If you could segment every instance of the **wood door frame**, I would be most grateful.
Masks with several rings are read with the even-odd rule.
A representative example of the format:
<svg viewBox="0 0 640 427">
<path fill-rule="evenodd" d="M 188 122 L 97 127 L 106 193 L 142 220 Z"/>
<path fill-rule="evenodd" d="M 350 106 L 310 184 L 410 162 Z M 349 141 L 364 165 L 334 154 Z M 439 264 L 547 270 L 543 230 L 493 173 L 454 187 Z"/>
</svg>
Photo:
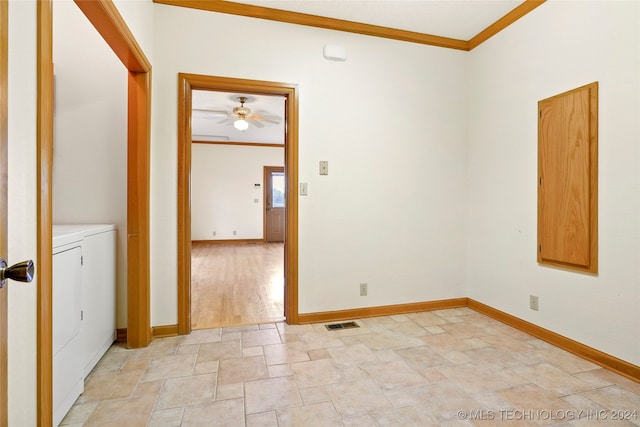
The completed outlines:
<svg viewBox="0 0 640 427">
<path fill-rule="evenodd" d="M 144 347 L 151 341 L 150 314 L 149 255 L 149 214 L 151 65 L 124 20 L 111 0 L 74 0 L 80 9 L 128 70 L 128 143 L 127 186 L 127 259 L 128 263 L 127 280 L 127 338 L 129 347 Z M 52 425 L 52 398 L 52 205 L 53 131 L 53 20 L 52 0 L 39 0 L 37 4 L 37 155 L 37 187 L 39 191 L 37 202 L 37 258 L 38 280 L 37 303 L 37 421 L 40 426 Z"/>
<path fill-rule="evenodd" d="M 7 249 L 7 223 L 8 219 L 7 194 L 7 180 L 8 162 L 7 158 L 8 148 L 8 98 L 7 94 L 8 86 L 8 2 L 0 0 L 0 176 L 0 255 L 8 258 Z M 8 336 L 7 319 L 7 289 L 2 289 L 0 293 L 0 426 L 8 426 L 8 389 L 7 378 L 8 374 L 7 345 Z"/>
<path fill-rule="evenodd" d="M 284 173 L 284 166 L 263 166 L 263 184 L 264 188 L 263 193 L 263 210 L 262 208 L 263 216 L 263 241 L 267 244 L 267 227 L 266 210 L 267 208 L 266 203 L 268 195 L 267 186 L 267 180 L 269 175 L 272 171 L 276 171 Z M 288 192 L 285 188 L 285 216 L 287 206 Z"/>
<path fill-rule="evenodd" d="M 191 111 L 192 89 L 226 92 L 237 92 L 267 95 L 285 96 L 285 173 L 286 179 L 285 183 L 289 197 L 285 220 L 285 252 L 284 256 L 285 282 L 284 304 L 286 321 L 290 324 L 298 324 L 298 199 L 296 190 L 298 178 L 298 85 L 292 84 L 222 77 L 192 74 L 178 73 L 178 186 L 177 241 L 178 305 L 178 334 L 187 334 L 191 333 L 191 152 Z"/>
</svg>

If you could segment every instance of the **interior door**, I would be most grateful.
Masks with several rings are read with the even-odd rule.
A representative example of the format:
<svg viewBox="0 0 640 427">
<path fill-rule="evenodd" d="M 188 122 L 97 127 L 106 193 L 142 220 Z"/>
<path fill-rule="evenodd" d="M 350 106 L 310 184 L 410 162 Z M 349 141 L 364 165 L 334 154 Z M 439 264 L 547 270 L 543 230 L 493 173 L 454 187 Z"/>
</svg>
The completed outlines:
<svg viewBox="0 0 640 427">
<path fill-rule="evenodd" d="M 8 100 L 7 96 L 8 82 L 8 2 L 0 0 L 0 256 L 7 257 L 7 240 L 6 236 L 7 218 L 7 149 L 8 127 Z M 0 426 L 8 426 L 7 409 L 7 399 L 8 395 L 7 384 L 7 289 L 3 287 L 0 291 Z"/>
<path fill-rule="evenodd" d="M 7 158 L 8 136 L 8 99 L 7 95 L 8 87 L 8 1 L 0 1 L 0 426 L 8 426 L 8 410 L 7 355 L 8 351 L 7 336 L 7 305 L 8 299 L 6 285 L 7 279 L 29 282 L 32 280 L 34 267 L 32 261 L 23 262 L 8 268 L 5 261 L 8 257 L 7 244 L 7 220 L 8 216 L 7 181 L 8 163 Z"/>
<path fill-rule="evenodd" d="M 285 232 L 285 207 L 286 203 L 285 192 L 285 184 L 284 167 L 275 167 L 265 166 L 265 217 L 265 242 L 284 242 Z"/>
</svg>

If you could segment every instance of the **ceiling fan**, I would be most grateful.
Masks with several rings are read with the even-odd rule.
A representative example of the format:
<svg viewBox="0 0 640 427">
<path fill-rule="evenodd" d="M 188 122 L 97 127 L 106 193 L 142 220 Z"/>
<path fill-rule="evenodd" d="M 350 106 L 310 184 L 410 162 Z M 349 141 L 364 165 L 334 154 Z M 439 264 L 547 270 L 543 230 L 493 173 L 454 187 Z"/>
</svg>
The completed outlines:
<svg viewBox="0 0 640 427">
<path fill-rule="evenodd" d="M 194 111 L 204 112 L 205 114 L 212 115 L 226 115 L 226 118 L 218 122 L 220 124 L 233 124 L 236 129 L 243 131 L 247 129 L 250 124 L 258 128 L 261 128 L 271 124 L 275 125 L 280 123 L 281 117 L 271 114 L 259 112 L 254 112 L 249 108 L 244 106 L 248 98 L 244 96 L 239 96 L 237 101 L 241 103 L 239 107 L 234 107 L 232 111 L 207 110 L 199 109 L 194 109 Z"/>
</svg>

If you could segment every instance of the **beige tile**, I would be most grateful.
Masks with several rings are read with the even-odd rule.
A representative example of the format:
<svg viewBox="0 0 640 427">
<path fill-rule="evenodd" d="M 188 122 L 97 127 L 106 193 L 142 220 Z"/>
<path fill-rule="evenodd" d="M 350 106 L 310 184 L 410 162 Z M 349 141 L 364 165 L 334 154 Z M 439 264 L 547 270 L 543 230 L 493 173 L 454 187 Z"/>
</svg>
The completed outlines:
<svg viewBox="0 0 640 427">
<path fill-rule="evenodd" d="M 501 335 L 493 335 L 483 336 L 482 340 L 490 345 L 495 348 L 505 350 L 514 353 L 520 353 L 532 351 L 537 348 L 533 346 L 526 340 L 518 339 L 510 335 L 503 334 Z"/>
<path fill-rule="evenodd" d="M 142 375 L 142 371 L 129 371 L 123 372 L 91 375 L 91 377 L 86 381 L 83 394 L 79 398 L 79 402 L 99 401 L 129 397 L 132 393 Z"/>
<path fill-rule="evenodd" d="M 312 360 L 316 360 L 330 358 L 331 356 L 329 352 L 326 348 L 320 348 L 316 349 L 313 349 L 308 351 L 309 358 Z"/>
<path fill-rule="evenodd" d="M 443 383 L 425 384 L 391 389 L 384 392 L 395 408 L 404 407 L 419 406 L 429 410 L 433 414 L 438 417 L 438 421 L 450 421 L 458 419 L 458 411 L 465 410 L 472 410 L 484 407 L 478 401 L 453 382 L 441 382 Z"/>
<path fill-rule="evenodd" d="M 216 382 L 216 378 L 215 374 L 200 375 L 170 379 L 166 380 L 157 402 L 156 409 L 163 409 L 179 407 L 186 405 L 205 403 L 213 401 L 215 396 Z"/>
<path fill-rule="evenodd" d="M 471 338 L 480 337 L 484 337 L 488 335 L 486 328 L 480 327 L 473 324 L 463 323 L 456 323 L 452 324 L 445 324 L 440 326 L 451 334 L 460 338 L 466 339 Z"/>
<path fill-rule="evenodd" d="M 514 372 L 506 371 L 495 371 L 483 370 L 472 364 L 456 366 L 442 367 L 437 369 L 449 379 L 453 381 L 464 390 L 468 393 L 477 393 L 497 390 L 509 388 L 519 384 L 530 382 L 527 378 L 521 376 Z"/>
<path fill-rule="evenodd" d="M 439 421 L 429 409 L 421 406 L 412 406 L 410 407 L 396 408 L 375 412 L 372 415 L 376 423 L 375 426 L 386 427 L 394 427 L 398 426 L 407 427 L 438 427 L 441 425 Z"/>
<path fill-rule="evenodd" d="M 245 383 L 245 405 L 247 414 L 253 414 L 302 405 L 302 401 L 296 384 L 292 377 L 282 377 L 276 378 L 249 382 Z"/>
<path fill-rule="evenodd" d="M 145 395 L 155 395 L 159 394 L 163 383 L 162 379 L 157 381 L 143 382 L 139 382 L 134 391 L 132 396 L 137 397 Z"/>
<path fill-rule="evenodd" d="M 557 397 L 554 392 L 548 391 L 537 385 L 529 383 L 515 386 L 511 388 L 497 391 L 493 393 L 503 400 L 508 405 L 498 409 L 507 410 L 513 409 L 520 410 L 534 411 L 538 410 L 555 411 L 569 409 L 566 402 Z"/>
<path fill-rule="evenodd" d="M 147 367 L 141 380 L 144 381 L 152 381 L 160 379 L 164 379 L 192 375 L 195 366 L 196 354 L 191 354 L 181 355 L 177 354 L 175 355 L 170 355 L 151 360 Z"/>
<path fill-rule="evenodd" d="M 150 418 L 151 412 L 155 403 L 157 396 L 143 396 L 141 397 L 128 399 L 103 401 L 98 404 L 87 420 L 84 425 L 88 427 L 96 426 L 107 427 L 120 427 L 125 426 L 129 427 L 146 426 Z"/>
<path fill-rule="evenodd" d="M 213 402 L 187 406 L 184 409 L 182 427 L 217 427 L 244 426 L 245 422 L 244 415 L 244 407 L 242 398 L 217 402 Z"/>
<path fill-rule="evenodd" d="M 158 339 L 152 341 L 147 347 L 138 349 L 131 353 L 131 358 L 154 358 L 174 354 L 182 339 L 178 337 L 170 337 L 166 338 Z"/>
<path fill-rule="evenodd" d="M 549 391 L 553 392 L 558 396 L 573 394 L 592 389 L 593 386 L 580 380 L 549 364 L 534 365 L 519 367 L 509 370 L 509 371 L 527 379 L 532 382 Z"/>
<path fill-rule="evenodd" d="M 69 411 L 59 425 L 70 425 L 85 422 L 97 406 L 98 402 L 89 402 L 87 403 L 76 403 Z"/>
<path fill-rule="evenodd" d="M 392 389 L 392 388 L 408 386 L 428 382 L 425 378 L 416 371 L 408 366 L 404 361 L 393 361 L 392 362 L 372 364 L 365 364 L 361 368 L 368 373 L 374 380 L 382 390 Z"/>
<path fill-rule="evenodd" d="M 314 403 L 322 402 L 330 400 L 328 395 L 324 386 L 316 386 L 318 387 L 301 388 L 298 390 L 305 405 L 308 405 Z"/>
<path fill-rule="evenodd" d="M 343 425 L 336 411 L 330 402 L 323 402 L 304 406 L 277 410 L 278 425 L 281 427 L 297 427 L 301 426 L 310 427 L 342 427 Z"/>
<path fill-rule="evenodd" d="M 230 384 L 224 385 L 218 384 L 217 388 L 216 397 L 216 401 L 222 400 L 235 399 L 244 397 L 244 383 L 237 383 L 235 384 Z"/>
<path fill-rule="evenodd" d="M 180 408 L 165 409 L 161 410 L 156 410 L 152 412 L 151 419 L 149 423 L 149 427 L 180 427 L 182 423 L 182 419 L 184 408 L 180 406 Z"/>
<path fill-rule="evenodd" d="M 293 376 L 293 371 L 290 364 L 282 364 L 280 365 L 273 365 L 267 366 L 268 374 L 270 378 L 289 376 Z"/>
<path fill-rule="evenodd" d="M 108 351 L 96 365 L 91 373 L 101 374 L 99 373 L 115 372 L 120 371 L 124 365 L 129 359 L 131 355 L 131 352 L 118 352 Z"/>
<path fill-rule="evenodd" d="M 200 344 L 205 343 L 213 343 L 221 341 L 222 333 L 222 329 L 218 328 L 213 329 L 193 330 L 189 335 L 185 335 L 181 337 L 180 345 Z"/>
<path fill-rule="evenodd" d="M 261 346 L 257 346 L 255 347 L 251 347 L 243 348 L 242 351 L 242 357 L 244 357 L 263 356 L 264 354 L 263 348 Z"/>
<path fill-rule="evenodd" d="M 223 385 L 268 378 L 268 372 L 263 356 L 252 357 L 221 360 L 218 372 L 218 383 Z"/>
<path fill-rule="evenodd" d="M 617 385 L 612 385 L 607 387 L 601 388 L 583 393 L 583 395 L 602 406 L 604 408 L 614 410 L 622 410 L 637 411 L 635 422 L 640 421 L 640 395 L 631 392 Z"/>
<path fill-rule="evenodd" d="M 423 327 L 427 327 L 447 324 L 447 320 L 442 317 L 438 316 L 432 312 L 420 312 L 416 313 L 408 314 L 407 317 L 412 321 Z"/>
<path fill-rule="evenodd" d="M 458 336 L 448 333 L 445 330 L 445 333 L 434 335 L 423 336 L 421 339 L 427 346 L 441 353 L 444 353 L 452 351 L 456 351 L 469 350 L 474 348 L 467 340 Z"/>
<path fill-rule="evenodd" d="M 556 427 L 612 425 L 640 427 L 640 421 L 624 422 L 594 418 L 601 410 L 640 408 L 640 384 L 606 370 L 515 329 L 466 308 L 356 320 L 362 327 L 343 331 L 327 331 L 322 324 L 289 326 L 282 322 L 223 329 L 195 331 L 189 336 L 156 339 L 145 349 L 130 350 L 115 344 L 86 381 L 85 391 L 64 420 L 64 426 L 97 425 L 172 427 L 195 425 L 264 426 L 301 425 L 388 426 L 532 426 L 552 424 Z M 514 410 L 547 411 L 591 411 L 591 419 L 513 419 Z M 459 410 L 469 413 L 490 410 L 497 416 L 492 419 L 456 417 Z"/>
<path fill-rule="evenodd" d="M 298 387 L 302 388 L 309 387 L 313 387 L 322 385 L 331 384 L 343 381 L 341 373 L 336 367 L 332 359 L 324 359 L 320 360 L 294 363 L 290 365 L 294 374 L 294 378 Z"/>
<path fill-rule="evenodd" d="M 337 347 L 344 346 L 344 342 L 340 338 L 339 336 L 334 334 L 330 334 L 326 332 L 319 333 L 315 332 L 311 332 L 309 333 L 305 333 L 298 335 L 300 337 L 300 341 L 304 342 L 308 350 L 323 348 Z"/>
<path fill-rule="evenodd" d="M 400 349 L 394 351 L 411 367 L 418 370 L 430 367 L 450 365 L 450 362 L 433 350 L 426 346 L 412 348 Z"/>
<path fill-rule="evenodd" d="M 599 367 L 598 369 L 586 372 L 579 373 L 573 375 L 584 380 L 585 377 L 590 377 L 594 381 L 598 381 L 598 384 L 605 385 L 616 384 L 636 394 L 640 395 L 640 382 L 633 381 L 614 372 Z"/>
<path fill-rule="evenodd" d="M 480 369 L 484 370 L 497 371 L 524 365 L 523 363 L 516 359 L 507 351 L 492 348 L 491 346 L 467 351 L 465 353 Z"/>
<path fill-rule="evenodd" d="M 311 360 L 307 352 L 307 348 L 304 343 L 298 342 L 288 343 L 269 345 L 263 347 L 265 358 L 267 365 L 275 365 L 287 363 L 292 363 Z"/>
<path fill-rule="evenodd" d="M 262 413 L 246 415 L 246 427 L 279 427 L 275 411 L 270 411 Z"/>
<path fill-rule="evenodd" d="M 344 383 L 334 384 L 326 386 L 327 393 L 332 401 L 337 411 L 342 418 L 358 416 L 366 414 L 376 410 L 384 409 L 392 407 L 391 403 L 375 382 L 369 378 L 357 381 Z"/>
<path fill-rule="evenodd" d="M 242 348 L 239 340 L 234 340 L 232 341 L 224 341 L 217 343 L 205 343 L 200 345 L 197 359 L 197 363 L 242 357 Z"/>
<path fill-rule="evenodd" d="M 277 344 L 281 343 L 280 336 L 279 332 L 275 329 L 267 329 L 263 330 L 261 329 L 254 331 L 245 331 L 241 333 L 241 340 L 243 348 L 250 347 L 260 346 L 272 344 Z"/>
<path fill-rule="evenodd" d="M 178 346 L 176 350 L 176 354 L 194 354 L 198 353 L 199 349 L 199 344 L 182 344 Z"/>
<path fill-rule="evenodd" d="M 365 345 L 372 350 L 376 350 L 411 347 L 415 347 L 423 345 L 423 343 L 419 337 L 407 336 L 385 332 L 380 332 L 376 333 L 371 333 L 355 335 L 353 336 L 343 337 L 342 340 L 347 346 L 360 344 Z"/>
<path fill-rule="evenodd" d="M 208 361 L 197 363 L 194 369 L 194 375 L 198 375 L 208 373 L 213 373 L 218 372 L 219 366 L 219 362 L 220 361 L 217 360 L 213 361 Z"/>
<path fill-rule="evenodd" d="M 363 363 L 374 363 L 378 361 L 377 358 L 370 348 L 363 344 L 355 344 L 355 345 L 327 348 L 332 358 L 337 364 L 346 365 L 351 365 L 349 364 L 357 365 Z"/>
<path fill-rule="evenodd" d="M 379 427 L 370 415 L 364 415 L 362 416 L 358 416 L 354 417 L 344 418 L 342 420 L 344 427 Z"/>
</svg>

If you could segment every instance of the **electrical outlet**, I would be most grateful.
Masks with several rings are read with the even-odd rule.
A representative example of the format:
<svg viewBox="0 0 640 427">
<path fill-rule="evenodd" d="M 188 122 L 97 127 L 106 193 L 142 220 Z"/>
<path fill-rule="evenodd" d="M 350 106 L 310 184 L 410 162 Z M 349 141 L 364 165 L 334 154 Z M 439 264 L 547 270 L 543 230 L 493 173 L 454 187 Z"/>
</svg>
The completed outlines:
<svg viewBox="0 0 640 427">
<path fill-rule="evenodd" d="M 216 231 L 213 231 L 212 234 L 215 238 L 216 235 Z"/>
<path fill-rule="evenodd" d="M 530 309 L 536 311 L 540 310 L 539 309 L 539 300 L 538 296 L 530 295 Z"/>
<path fill-rule="evenodd" d="M 328 161 L 320 161 L 319 164 L 319 174 L 322 175 L 328 175 Z"/>
<path fill-rule="evenodd" d="M 236 233 L 236 230 L 233 230 L 233 234 L 235 237 Z"/>
<path fill-rule="evenodd" d="M 360 286 L 360 296 L 367 296 L 367 283 L 361 283 Z"/>
</svg>

